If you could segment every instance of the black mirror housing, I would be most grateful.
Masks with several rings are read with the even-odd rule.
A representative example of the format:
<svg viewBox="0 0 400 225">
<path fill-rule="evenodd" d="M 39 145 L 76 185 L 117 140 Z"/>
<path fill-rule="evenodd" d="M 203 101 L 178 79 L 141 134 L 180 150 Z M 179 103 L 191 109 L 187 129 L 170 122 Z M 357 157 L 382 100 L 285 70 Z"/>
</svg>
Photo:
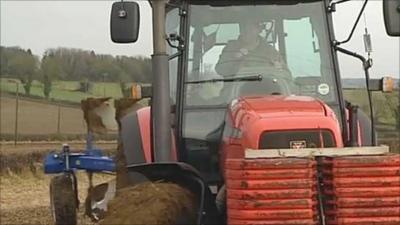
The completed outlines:
<svg viewBox="0 0 400 225">
<path fill-rule="evenodd" d="M 383 0 L 383 10 L 385 25 L 387 33 L 390 36 L 400 36 L 400 0 Z"/>
<path fill-rule="evenodd" d="M 139 32 L 140 16 L 139 5 L 135 2 L 126 2 L 120 1 L 122 2 L 114 2 L 112 6 L 110 24 L 110 28 L 111 38 L 113 42 L 118 43 L 132 43 L 137 41 Z"/>
</svg>

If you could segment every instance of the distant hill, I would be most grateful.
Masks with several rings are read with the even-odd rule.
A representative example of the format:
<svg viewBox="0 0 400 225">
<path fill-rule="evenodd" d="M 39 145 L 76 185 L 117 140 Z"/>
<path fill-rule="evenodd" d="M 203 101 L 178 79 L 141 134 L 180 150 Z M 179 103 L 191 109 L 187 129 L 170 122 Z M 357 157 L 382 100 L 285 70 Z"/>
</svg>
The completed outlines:
<svg viewBox="0 0 400 225">
<path fill-rule="evenodd" d="M 347 79 L 342 79 L 342 84 L 343 88 L 364 88 L 366 87 L 366 83 L 365 79 L 361 78 L 345 78 Z M 394 79 L 395 85 L 395 87 L 399 87 L 399 79 Z"/>
</svg>

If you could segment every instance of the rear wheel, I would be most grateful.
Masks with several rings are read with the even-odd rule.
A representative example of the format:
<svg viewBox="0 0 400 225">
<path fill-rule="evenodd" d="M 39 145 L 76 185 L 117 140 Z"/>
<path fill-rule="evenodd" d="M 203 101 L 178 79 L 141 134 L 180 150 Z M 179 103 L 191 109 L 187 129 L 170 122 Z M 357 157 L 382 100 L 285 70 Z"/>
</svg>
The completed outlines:
<svg viewBox="0 0 400 225">
<path fill-rule="evenodd" d="M 50 202 L 51 210 L 53 218 L 55 225 L 77 225 L 77 203 L 76 194 L 74 186 L 74 181 L 71 175 L 59 175 L 51 179 L 50 186 Z"/>
</svg>

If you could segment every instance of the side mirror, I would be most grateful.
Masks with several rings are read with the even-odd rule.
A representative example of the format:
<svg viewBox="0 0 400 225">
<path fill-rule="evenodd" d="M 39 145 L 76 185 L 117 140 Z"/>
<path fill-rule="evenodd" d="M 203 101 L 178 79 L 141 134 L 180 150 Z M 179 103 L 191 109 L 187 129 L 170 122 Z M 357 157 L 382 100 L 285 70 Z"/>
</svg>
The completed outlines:
<svg viewBox="0 0 400 225">
<path fill-rule="evenodd" d="M 114 2 L 112 6 L 110 24 L 111 38 L 113 42 L 118 43 L 131 43 L 136 42 L 138 38 L 140 18 L 139 5 L 135 2 L 126 2 L 120 1 L 122 2 Z"/>
<path fill-rule="evenodd" d="M 383 10 L 385 25 L 387 33 L 390 36 L 400 36 L 400 0 L 383 0 Z"/>
</svg>

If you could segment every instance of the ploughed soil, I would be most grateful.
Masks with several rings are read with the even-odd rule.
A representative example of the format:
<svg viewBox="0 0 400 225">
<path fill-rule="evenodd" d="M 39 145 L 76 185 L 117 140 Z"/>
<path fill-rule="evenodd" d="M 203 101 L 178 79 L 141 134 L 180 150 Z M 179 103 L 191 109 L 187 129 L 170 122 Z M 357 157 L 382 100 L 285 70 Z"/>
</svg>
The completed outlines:
<svg viewBox="0 0 400 225">
<path fill-rule="evenodd" d="M 53 151 L 61 152 L 62 144 L 61 142 L 30 142 L 18 143 L 16 146 L 11 143 L 4 143 L 0 142 L 0 174 L 3 175 L 17 174 L 15 175 L 21 174 L 25 172 L 32 172 L 34 173 L 43 171 L 43 163 L 46 155 Z M 95 147 L 102 149 L 104 154 L 110 155 L 114 155 L 116 151 L 117 146 L 117 142 L 103 142 L 99 141 L 94 144 Z M 85 149 L 85 143 L 81 142 L 76 142 L 72 141 L 68 142 L 70 146 L 71 152 L 83 152 Z"/>
<path fill-rule="evenodd" d="M 0 224 L 14 225 L 19 224 L 53 224 L 53 220 L 50 212 L 49 187 L 51 176 L 43 174 L 43 163 L 44 155 L 52 149 L 59 148 L 60 143 L 28 143 L 15 146 L 11 145 L 1 145 L 0 155 L 1 160 L 0 185 Z M 131 186 L 120 186 L 117 190 L 116 197 L 108 204 L 108 211 L 104 220 L 100 221 L 100 225 L 113 224 L 194 224 L 196 215 L 195 202 L 193 195 L 187 190 L 175 184 L 158 182 L 146 182 Z M 78 225 L 95 225 L 84 213 L 85 209 L 84 202 L 87 194 L 88 184 L 88 178 L 84 172 L 78 172 L 78 178 L 80 206 L 78 214 Z M 115 176 L 95 174 L 94 179 L 95 184 L 103 183 L 116 178 Z M 109 153 L 115 154 L 116 143 L 97 143 Z M 83 149 L 85 144 L 70 143 L 72 149 Z M 118 159 L 119 166 L 124 166 L 124 160 Z M 124 173 L 120 174 L 120 178 L 124 179 Z"/>
<path fill-rule="evenodd" d="M 50 208 L 49 185 L 51 176 L 42 174 L 43 172 L 25 172 L 18 174 L 0 174 L 0 225 L 48 225 L 53 224 Z M 78 173 L 78 185 L 80 204 L 78 215 L 78 225 L 95 225 L 88 217 L 84 215 L 84 201 L 86 197 L 88 185 L 88 180 L 85 173 Z M 107 175 L 101 175 L 99 174 L 94 176 L 94 180 L 95 184 L 106 182 L 114 178 L 113 176 Z"/>
<path fill-rule="evenodd" d="M 100 225 L 119 225 L 132 224 L 136 225 L 143 224 L 161 225 L 176 224 L 195 224 L 196 220 L 196 203 L 195 196 L 188 190 L 174 183 L 160 182 L 153 182 L 146 180 L 132 186 L 126 168 L 126 160 L 123 151 L 123 146 L 119 143 L 116 154 L 116 166 L 117 177 L 116 181 L 117 189 L 115 198 L 108 203 L 108 210 L 104 219 L 100 221 Z"/>
<path fill-rule="evenodd" d="M 127 187 L 117 190 L 116 197 L 112 200 L 110 202 L 108 206 L 109 207 L 104 220 L 100 221 L 100 225 L 149 224 L 156 225 L 179 224 L 195 224 L 196 213 L 194 196 L 187 190 L 175 184 L 169 183 L 158 183 L 146 182 L 133 186 Z"/>
<path fill-rule="evenodd" d="M 53 149 L 60 151 L 61 143 L 54 142 L 44 142 L 40 143 L 36 142 L 19 143 L 15 146 L 9 143 L 0 143 L 0 224 L 15 225 L 23 224 L 36 225 L 46 225 L 53 224 L 50 207 L 49 187 L 51 176 L 43 173 L 43 163 L 45 155 Z M 90 225 L 95 224 L 86 216 L 84 216 L 84 201 L 87 195 L 88 183 L 88 176 L 83 172 L 78 172 L 78 178 L 80 206 L 78 214 L 78 225 Z M 111 154 L 116 151 L 116 142 L 105 143 L 97 142 L 96 145 Z M 96 174 L 93 178 L 95 184 L 103 183 L 116 178 L 111 175 Z M 83 151 L 85 144 L 81 142 L 70 142 L 71 149 L 74 151 Z"/>
</svg>

